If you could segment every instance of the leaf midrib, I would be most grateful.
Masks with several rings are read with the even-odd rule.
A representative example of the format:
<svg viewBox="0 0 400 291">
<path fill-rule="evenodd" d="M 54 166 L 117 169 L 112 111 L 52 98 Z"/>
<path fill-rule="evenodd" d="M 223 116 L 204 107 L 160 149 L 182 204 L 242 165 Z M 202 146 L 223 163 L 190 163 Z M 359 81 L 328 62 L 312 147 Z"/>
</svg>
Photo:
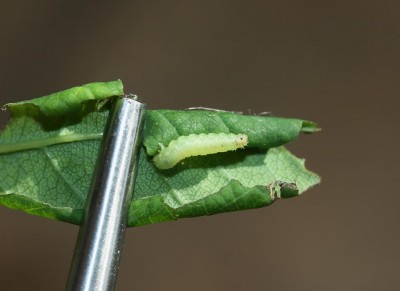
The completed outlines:
<svg viewBox="0 0 400 291">
<path fill-rule="evenodd" d="M 80 141 L 101 139 L 104 133 L 97 133 L 85 134 L 73 133 L 71 134 L 63 135 L 59 135 L 51 137 L 34 140 L 25 141 L 7 144 L 0 145 L 0 154 L 4 154 L 27 150 L 44 148 L 50 146 L 58 144 L 76 142 Z"/>
</svg>

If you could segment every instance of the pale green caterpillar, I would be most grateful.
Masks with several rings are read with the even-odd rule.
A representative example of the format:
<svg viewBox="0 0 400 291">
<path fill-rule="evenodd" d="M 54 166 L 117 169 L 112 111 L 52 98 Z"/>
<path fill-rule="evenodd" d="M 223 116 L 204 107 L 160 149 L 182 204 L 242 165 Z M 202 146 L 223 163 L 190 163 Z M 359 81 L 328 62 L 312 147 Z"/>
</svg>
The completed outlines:
<svg viewBox="0 0 400 291">
<path fill-rule="evenodd" d="M 154 162 L 157 168 L 162 169 L 168 169 L 173 167 L 180 161 L 188 157 L 202 155 L 206 155 L 235 150 L 239 148 L 244 148 L 248 142 L 248 136 L 243 134 L 223 133 L 211 133 L 209 134 L 191 134 L 187 136 L 181 136 L 175 140 L 171 141 L 167 147 L 160 144 L 161 148 L 160 152 L 154 157 Z"/>
</svg>

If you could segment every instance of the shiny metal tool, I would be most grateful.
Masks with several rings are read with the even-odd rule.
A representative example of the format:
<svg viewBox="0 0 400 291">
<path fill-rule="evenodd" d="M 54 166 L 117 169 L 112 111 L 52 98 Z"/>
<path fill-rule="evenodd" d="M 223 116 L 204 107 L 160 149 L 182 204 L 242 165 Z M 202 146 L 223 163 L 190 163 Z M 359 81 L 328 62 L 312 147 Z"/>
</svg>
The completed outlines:
<svg viewBox="0 0 400 291">
<path fill-rule="evenodd" d="M 137 174 L 138 152 L 140 145 L 140 134 L 143 122 L 145 105 L 129 97 L 116 97 L 113 102 L 92 180 L 83 223 L 80 228 L 66 288 L 69 291 L 84 291 L 94 290 L 99 291 L 114 290 L 117 276 L 126 227 L 128 208 L 132 196 L 133 186 Z"/>
</svg>

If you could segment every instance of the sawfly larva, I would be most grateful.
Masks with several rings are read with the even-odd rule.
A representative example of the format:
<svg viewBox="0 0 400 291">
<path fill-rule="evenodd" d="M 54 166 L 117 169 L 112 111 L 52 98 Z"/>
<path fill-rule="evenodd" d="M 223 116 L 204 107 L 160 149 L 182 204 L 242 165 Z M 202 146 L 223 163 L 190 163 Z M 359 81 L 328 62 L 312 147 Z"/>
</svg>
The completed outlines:
<svg viewBox="0 0 400 291">
<path fill-rule="evenodd" d="M 211 133 L 209 134 L 191 134 L 187 136 L 181 136 L 175 140 L 171 141 L 167 147 L 160 144 L 161 148 L 160 152 L 154 157 L 154 162 L 157 168 L 162 169 L 168 169 L 173 167 L 180 161 L 188 157 L 206 155 L 230 151 L 245 147 L 248 142 L 248 137 L 244 134 L 222 133 Z"/>
</svg>

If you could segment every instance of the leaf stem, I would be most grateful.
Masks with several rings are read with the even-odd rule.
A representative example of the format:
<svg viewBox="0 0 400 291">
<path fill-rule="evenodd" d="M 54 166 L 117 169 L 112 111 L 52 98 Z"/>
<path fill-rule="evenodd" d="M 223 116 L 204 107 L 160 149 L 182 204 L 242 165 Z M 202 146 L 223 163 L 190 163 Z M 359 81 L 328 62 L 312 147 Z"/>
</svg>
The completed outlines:
<svg viewBox="0 0 400 291">
<path fill-rule="evenodd" d="M 58 135 L 53 137 L 41 139 L 9 144 L 0 145 L 0 154 L 4 154 L 9 153 L 21 151 L 42 148 L 58 144 L 74 142 L 80 141 L 101 139 L 103 134 L 101 133 L 86 134 L 82 134 L 72 133 L 74 134 L 62 135 Z"/>
</svg>

